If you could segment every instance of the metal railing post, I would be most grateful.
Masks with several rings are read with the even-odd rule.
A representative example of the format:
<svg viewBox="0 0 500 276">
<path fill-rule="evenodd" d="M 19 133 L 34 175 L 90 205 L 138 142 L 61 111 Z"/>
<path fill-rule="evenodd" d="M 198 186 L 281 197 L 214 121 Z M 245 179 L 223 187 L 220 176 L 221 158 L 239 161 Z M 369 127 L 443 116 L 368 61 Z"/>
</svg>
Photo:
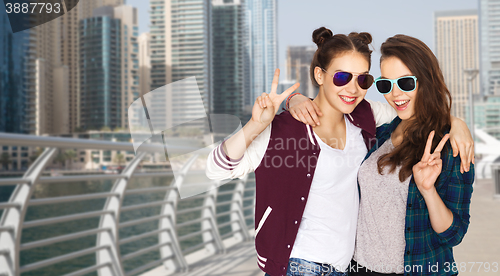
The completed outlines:
<svg viewBox="0 0 500 276">
<path fill-rule="evenodd" d="M 198 156 L 196 155 L 186 162 L 186 163 L 179 173 L 177 178 L 174 178 L 170 184 L 176 188 L 167 191 L 165 198 L 169 203 L 162 206 L 161 215 L 170 215 L 161 219 L 159 223 L 159 228 L 165 230 L 159 233 L 159 244 L 170 242 L 171 246 L 172 247 L 164 246 L 160 248 L 160 254 L 162 259 L 172 254 L 176 257 L 177 265 L 171 260 L 166 260 L 163 264 L 166 269 L 170 271 L 175 271 L 179 270 L 183 272 L 188 271 L 188 265 L 182 252 L 178 238 L 177 232 L 175 231 L 177 202 L 180 197 L 180 194 L 177 188 L 182 186 L 185 177 L 190 168 Z"/>
<path fill-rule="evenodd" d="M 214 188 L 209 190 L 205 199 L 204 200 L 204 205 L 208 208 L 204 208 L 202 212 L 202 218 L 207 218 L 201 222 L 201 231 L 206 231 L 202 233 L 203 242 L 207 243 L 204 248 L 211 254 L 225 253 L 225 248 L 222 241 L 218 227 L 217 223 L 216 212 L 216 206 L 217 192 L 216 185 L 214 182 Z"/>
<path fill-rule="evenodd" d="M 168 271 L 175 271 L 186 272 L 188 269 L 188 265 L 186 261 L 182 252 L 175 227 L 176 216 L 175 215 L 175 207 L 177 203 L 177 200 L 171 201 L 173 197 L 178 197 L 178 192 L 174 189 L 167 193 L 166 199 L 170 202 L 162 207 L 162 213 L 168 213 L 172 215 L 161 219 L 159 223 L 160 227 L 163 231 L 159 233 L 159 244 L 169 243 L 171 247 L 165 246 L 160 247 L 160 254 L 162 259 L 167 257 L 171 255 L 174 255 L 177 261 L 177 265 L 171 258 L 162 263 Z"/>
<path fill-rule="evenodd" d="M 0 222 L 0 227 L 10 228 L 12 231 L 0 231 L 0 250 L 5 254 L 0 254 L 0 268 L 4 268 L 8 270 L 0 272 L 10 276 L 17 276 L 21 274 L 19 268 L 20 264 L 19 257 L 22 228 L 27 208 L 35 186 L 40 176 L 47 164 L 51 162 L 57 152 L 57 148 L 46 148 L 44 151 L 28 169 L 22 178 L 30 182 L 17 185 L 8 202 L 18 206 L 9 207 L 5 209 Z"/>
<path fill-rule="evenodd" d="M 108 197 L 103 211 L 113 211 L 102 215 L 100 220 L 99 229 L 109 228 L 112 231 L 106 231 L 100 232 L 97 236 L 97 246 L 108 246 L 108 250 L 96 251 L 96 265 L 107 263 L 113 263 L 114 271 L 108 266 L 104 266 L 97 271 L 100 276 L 120 276 L 124 274 L 119 245 L 119 236 L 118 225 L 120 221 L 120 214 L 125 191 L 132 175 L 146 153 L 142 152 L 135 156 L 135 157 L 122 172 L 123 178 L 117 179 L 111 190 L 112 194 L 117 192 L 118 196 Z"/>
</svg>

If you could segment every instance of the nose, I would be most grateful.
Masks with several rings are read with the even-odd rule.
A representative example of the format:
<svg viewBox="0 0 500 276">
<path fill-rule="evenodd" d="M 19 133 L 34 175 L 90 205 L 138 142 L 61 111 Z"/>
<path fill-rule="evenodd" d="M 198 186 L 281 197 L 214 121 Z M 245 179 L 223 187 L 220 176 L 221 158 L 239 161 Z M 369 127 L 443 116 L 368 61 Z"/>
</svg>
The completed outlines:
<svg viewBox="0 0 500 276">
<path fill-rule="evenodd" d="M 348 93 L 352 94 L 356 94 L 358 92 L 357 77 L 358 76 L 354 75 L 350 82 L 347 84 L 345 89 Z"/>
<path fill-rule="evenodd" d="M 391 92 L 393 97 L 398 97 L 402 95 L 403 95 L 404 92 L 400 90 L 397 84 L 396 83 L 392 83 L 393 87 L 392 92 Z"/>
</svg>

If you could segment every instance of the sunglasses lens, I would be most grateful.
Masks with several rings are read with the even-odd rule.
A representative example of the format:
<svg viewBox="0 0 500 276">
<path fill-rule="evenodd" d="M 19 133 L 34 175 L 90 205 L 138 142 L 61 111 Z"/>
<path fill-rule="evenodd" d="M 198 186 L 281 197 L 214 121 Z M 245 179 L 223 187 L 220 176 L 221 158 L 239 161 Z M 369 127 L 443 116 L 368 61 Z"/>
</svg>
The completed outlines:
<svg viewBox="0 0 500 276">
<path fill-rule="evenodd" d="M 414 90 L 416 84 L 414 79 L 410 77 L 404 77 L 398 80 L 398 85 L 400 89 L 404 91 L 409 92 Z"/>
<path fill-rule="evenodd" d="M 376 83 L 377 90 L 381 93 L 384 94 L 388 93 L 391 91 L 392 85 L 391 81 L 381 79 L 383 80 L 378 80 Z"/>
<path fill-rule="evenodd" d="M 349 83 L 353 76 L 351 73 L 345 72 L 338 72 L 334 74 L 333 81 L 336 86 L 343 86 Z"/>
<path fill-rule="evenodd" d="M 370 88 L 373 83 L 374 79 L 372 75 L 368 74 L 361 74 L 363 75 L 359 75 L 357 78 L 359 86 L 363 89 L 367 89 Z"/>
</svg>

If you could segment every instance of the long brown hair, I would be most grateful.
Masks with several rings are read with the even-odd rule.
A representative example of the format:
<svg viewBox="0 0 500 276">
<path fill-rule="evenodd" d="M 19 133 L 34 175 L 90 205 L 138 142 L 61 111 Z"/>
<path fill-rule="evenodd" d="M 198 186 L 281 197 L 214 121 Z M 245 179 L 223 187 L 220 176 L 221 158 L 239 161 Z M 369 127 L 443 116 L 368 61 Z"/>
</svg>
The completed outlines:
<svg viewBox="0 0 500 276">
<path fill-rule="evenodd" d="M 437 59 L 427 45 L 418 39 L 413 37 L 399 34 L 387 39 L 381 46 L 381 64 L 385 58 L 394 57 L 400 59 L 417 78 L 418 90 L 415 99 L 414 113 L 403 131 L 403 142 L 395 148 L 392 152 L 382 155 L 378 161 L 378 170 L 381 175 L 385 166 L 390 166 L 390 172 L 394 172 L 398 165 L 402 165 L 399 175 L 401 183 L 412 174 L 412 167 L 421 160 L 423 155 L 428 136 L 432 130 L 436 130 L 432 145 L 433 151 L 444 135 L 443 132 L 450 128 L 451 122 L 450 112 L 451 108 L 451 95 L 445 84 L 444 78 Z"/>
<path fill-rule="evenodd" d="M 340 34 L 333 35 L 332 31 L 324 27 L 320 27 L 313 32 L 312 37 L 313 41 L 318 47 L 314 55 L 310 68 L 310 77 L 314 86 L 319 87 L 319 86 L 314 77 L 314 71 L 316 66 L 324 69 L 328 68 L 333 58 L 337 57 L 347 52 L 355 51 L 363 55 L 369 63 L 369 69 L 371 65 L 371 55 L 372 51 L 370 50 L 369 45 L 372 41 L 372 36 L 366 32 L 356 33 L 358 32 L 352 32 L 348 35 Z"/>
</svg>

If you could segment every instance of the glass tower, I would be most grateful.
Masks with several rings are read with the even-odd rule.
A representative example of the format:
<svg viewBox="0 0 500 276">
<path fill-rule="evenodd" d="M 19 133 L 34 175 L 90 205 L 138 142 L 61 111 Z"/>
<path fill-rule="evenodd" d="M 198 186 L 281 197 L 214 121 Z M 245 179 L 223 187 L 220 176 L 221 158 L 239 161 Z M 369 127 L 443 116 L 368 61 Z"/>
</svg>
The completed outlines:
<svg viewBox="0 0 500 276">
<path fill-rule="evenodd" d="M 481 95 L 491 95 L 495 94 L 500 95 L 500 13 L 500 0 L 479 0 L 479 18 L 480 40 L 480 63 Z"/>
<path fill-rule="evenodd" d="M 26 59 L 30 36 L 29 30 L 13 34 L 10 25 L 5 9 L 0 8 L 0 132 L 21 133 L 28 133 L 27 126 L 28 117 L 26 114 L 27 80 L 30 74 L 34 76 L 34 72 L 28 72 L 27 66 L 28 62 Z"/>
<path fill-rule="evenodd" d="M 245 84 L 245 97 L 244 101 L 246 109 L 246 113 L 251 113 L 251 108 L 255 100 L 261 93 L 270 91 L 275 69 L 278 68 L 278 53 L 277 30 L 277 0 L 253 0 L 246 2 L 245 54 L 244 61 L 246 65 L 245 74 L 248 78 Z"/>
<path fill-rule="evenodd" d="M 214 0 L 212 10 L 213 55 L 213 91 L 211 99 L 212 105 L 211 112 L 217 114 L 228 114 L 236 116 L 242 119 L 243 105 L 243 49 L 243 32 L 242 34 L 244 20 L 243 18 L 244 14 L 242 1 L 238 0 Z"/>
<path fill-rule="evenodd" d="M 80 47 L 81 85 L 81 127 L 86 130 L 96 130 L 106 126 L 112 129 L 122 125 L 121 80 L 122 57 L 121 50 L 121 21 L 110 16 L 101 16 L 84 19 L 80 22 L 80 34 L 81 42 Z"/>
</svg>

